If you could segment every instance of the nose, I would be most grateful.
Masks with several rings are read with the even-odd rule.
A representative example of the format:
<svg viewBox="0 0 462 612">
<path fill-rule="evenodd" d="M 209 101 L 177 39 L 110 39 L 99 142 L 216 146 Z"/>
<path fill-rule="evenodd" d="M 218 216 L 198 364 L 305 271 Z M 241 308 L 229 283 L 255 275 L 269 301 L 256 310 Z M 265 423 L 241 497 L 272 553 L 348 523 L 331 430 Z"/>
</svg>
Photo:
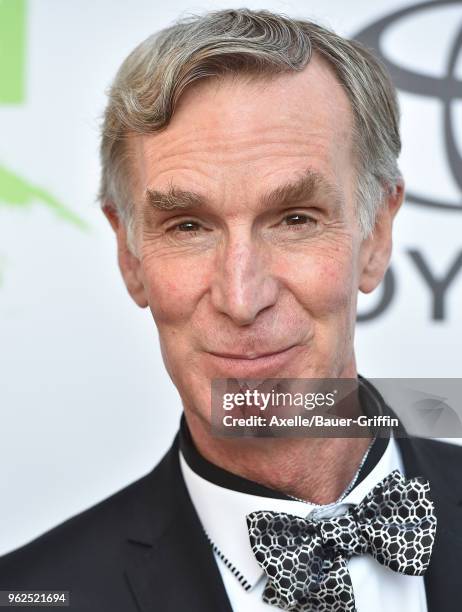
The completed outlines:
<svg viewBox="0 0 462 612">
<path fill-rule="evenodd" d="M 263 245 L 259 244 L 252 235 L 242 236 L 230 238 L 217 255 L 213 279 L 211 287 L 211 297 L 213 305 L 218 311 L 227 315 L 236 325 L 243 326 L 252 324 L 260 313 L 274 305 L 277 301 L 279 288 L 277 279 L 272 276 L 270 255 Z"/>
</svg>

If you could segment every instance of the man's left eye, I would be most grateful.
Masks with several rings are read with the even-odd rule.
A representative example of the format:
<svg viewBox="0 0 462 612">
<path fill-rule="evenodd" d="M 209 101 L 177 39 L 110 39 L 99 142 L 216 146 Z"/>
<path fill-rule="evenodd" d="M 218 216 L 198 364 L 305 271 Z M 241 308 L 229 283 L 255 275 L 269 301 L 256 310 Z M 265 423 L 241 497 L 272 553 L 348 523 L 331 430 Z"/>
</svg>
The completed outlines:
<svg viewBox="0 0 462 612">
<path fill-rule="evenodd" d="M 293 213 L 284 217 L 284 220 L 287 225 L 302 225 L 315 222 L 315 219 L 312 218 L 305 214 L 299 213 Z"/>
</svg>

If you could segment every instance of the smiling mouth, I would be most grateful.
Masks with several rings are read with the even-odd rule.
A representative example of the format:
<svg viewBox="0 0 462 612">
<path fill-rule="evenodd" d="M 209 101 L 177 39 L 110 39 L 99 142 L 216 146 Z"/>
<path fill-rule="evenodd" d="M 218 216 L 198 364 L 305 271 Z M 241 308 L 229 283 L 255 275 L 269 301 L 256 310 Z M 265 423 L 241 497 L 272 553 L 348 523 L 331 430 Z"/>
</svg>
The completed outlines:
<svg viewBox="0 0 462 612">
<path fill-rule="evenodd" d="M 211 355 L 221 358 L 230 360 L 243 361 L 254 361 L 274 357 L 285 353 L 295 347 L 295 344 L 288 347 L 277 351 L 270 352 L 257 354 L 249 353 L 222 353 L 210 352 Z"/>
<path fill-rule="evenodd" d="M 223 353 L 209 352 L 209 356 L 213 359 L 214 366 L 220 373 L 221 377 L 236 377 L 259 378 L 265 376 L 279 376 L 283 369 L 296 356 L 298 345 L 292 345 L 278 351 L 259 353 Z"/>
</svg>

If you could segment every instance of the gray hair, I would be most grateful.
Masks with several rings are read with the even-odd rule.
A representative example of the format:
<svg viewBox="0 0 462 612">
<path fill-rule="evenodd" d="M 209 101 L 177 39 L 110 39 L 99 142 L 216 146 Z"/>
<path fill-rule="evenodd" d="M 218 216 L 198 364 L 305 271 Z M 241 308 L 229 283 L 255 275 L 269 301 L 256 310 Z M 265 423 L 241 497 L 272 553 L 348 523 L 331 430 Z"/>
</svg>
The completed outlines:
<svg viewBox="0 0 462 612">
<path fill-rule="evenodd" d="M 131 181 L 129 135 L 159 132 L 169 124 L 179 99 L 187 86 L 198 80 L 229 74 L 246 74 L 265 77 L 291 71 L 300 71 L 309 63 L 314 51 L 328 61 L 348 96 L 353 111 L 357 174 L 356 208 L 359 225 L 364 238 L 373 231 L 377 214 L 387 192 L 394 190 L 401 176 L 397 163 L 401 145 L 399 130 L 399 111 L 394 87 L 385 69 L 368 49 L 354 40 L 348 40 L 311 21 L 297 20 L 265 10 L 254 11 L 242 8 L 209 12 L 200 16 L 189 16 L 149 37 L 132 51 L 122 64 L 110 89 L 102 129 L 101 153 L 102 171 L 99 198 L 103 206 L 114 206 L 117 213 L 126 226 L 130 249 L 134 252 L 134 222 Z"/>
</svg>

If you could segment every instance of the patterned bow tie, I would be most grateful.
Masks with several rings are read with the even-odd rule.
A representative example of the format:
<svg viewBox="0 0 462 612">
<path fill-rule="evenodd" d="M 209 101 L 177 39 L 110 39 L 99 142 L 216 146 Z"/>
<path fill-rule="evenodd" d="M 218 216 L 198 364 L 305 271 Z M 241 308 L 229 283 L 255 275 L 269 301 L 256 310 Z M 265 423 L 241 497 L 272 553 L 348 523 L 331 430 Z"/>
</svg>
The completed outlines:
<svg viewBox="0 0 462 612">
<path fill-rule="evenodd" d="M 394 470 L 371 490 L 358 505 L 351 507 L 343 516 L 314 520 L 301 518 L 288 514 L 269 511 L 256 511 L 247 516 L 250 542 L 256 559 L 268 577 L 263 596 L 265 602 L 285 610 L 309 612 L 355 612 L 355 602 L 351 580 L 347 567 L 348 559 L 353 556 L 369 553 L 381 564 L 397 572 L 417 576 L 425 572 L 429 563 L 436 530 L 436 518 L 429 492 L 429 483 L 421 477 L 406 480 L 399 470 Z"/>
</svg>

